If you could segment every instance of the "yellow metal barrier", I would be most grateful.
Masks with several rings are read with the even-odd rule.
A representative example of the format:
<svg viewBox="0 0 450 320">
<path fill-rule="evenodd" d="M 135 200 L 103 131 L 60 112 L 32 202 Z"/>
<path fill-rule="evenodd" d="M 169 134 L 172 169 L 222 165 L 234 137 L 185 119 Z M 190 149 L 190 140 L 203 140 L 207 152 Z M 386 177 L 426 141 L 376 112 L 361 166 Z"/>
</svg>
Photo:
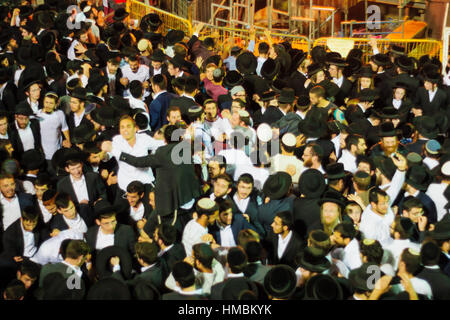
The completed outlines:
<svg viewBox="0 0 450 320">
<path fill-rule="evenodd" d="M 160 17 L 163 23 L 162 26 L 162 30 L 163 34 L 167 33 L 171 29 L 175 29 L 184 31 L 188 36 L 192 36 L 192 26 L 189 20 L 185 19 L 173 14 L 163 10 L 147 5 L 140 1 L 134 0 L 127 0 L 127 10 L 130 14 L 130 19 L 136 19 L 140 22 L 142 17 L 150 13 L 157 13 Z"/>
<path fill-rule="evenodd" d="M 442 62 L 442 42 L 435 40 L 413 39 L 377 39 L 377 46 L 381 54 L 382 53 L 386 53 L 392 45 L 398 45 L 404 47 L 407 55 L 418 59 L 422 56 L 427 54 L 431 57 L 438 57 Z M 354 41 L 355 47 L 361 49 L 363 53 L 363 62 L 368 63 L 371 55 L 373 54 L 372 49 L 369 43 L 369 39 L 357 38 L 338 38 L 341 39 L 350 39 Z M 326 46 L 329 38 L 325 37 L 314 40 L 314 46 Z"/>
<path fill-rule="evenodd" d="M 223 44 L 227 39 L 231 39 L 231 45 L 237 45 L 243 48 L 247 46 L 250 40 L 249 37 L 249 29 L 241 29 L 225 27 L 220 27 L 209 24 L 206 23 L 199 35 L 199 39 L 203 40 L 208 37 L 215 38 L 219 43 Z M 302 50 L 309 53 L 309 48 L 310 42 L 308 38 L 304 36 L 291 34 L 271 33 L 271 36 L 273 43 L 279 43 L 288 40 L 293 48 Z M 255 54 L 259 43 L 267 40 L 263 32 L 257 29 L 256 34 L 256 39 Z"/>
</svg>

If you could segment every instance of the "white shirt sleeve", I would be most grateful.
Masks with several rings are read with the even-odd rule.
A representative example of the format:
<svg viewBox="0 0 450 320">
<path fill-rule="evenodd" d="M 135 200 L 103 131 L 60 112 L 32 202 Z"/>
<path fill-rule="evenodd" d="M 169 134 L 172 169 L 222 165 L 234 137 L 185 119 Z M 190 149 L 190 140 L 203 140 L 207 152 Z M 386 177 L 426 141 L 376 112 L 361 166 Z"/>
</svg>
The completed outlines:
<svg viewBox="0 0 450 320">
<path fill-rule="evenodd" d="M 402 188 L 405 178 L 406 172 L 404 171 L 396 170 L 396 171 L 391 181 L 391 185 L 390 186 L 386 191 L 389 197 L 389 201 L 390 205 L 392 205 Z"/>
<path fill-rule="evenodd" d="M 61 127 L 61 131 L 63 132 L 69 130 L 64 113 L 60 110 L 58 110 L 62 112 L 58 112 L 58 116 L 60 119 L 62 125 Z"/>
</svg>

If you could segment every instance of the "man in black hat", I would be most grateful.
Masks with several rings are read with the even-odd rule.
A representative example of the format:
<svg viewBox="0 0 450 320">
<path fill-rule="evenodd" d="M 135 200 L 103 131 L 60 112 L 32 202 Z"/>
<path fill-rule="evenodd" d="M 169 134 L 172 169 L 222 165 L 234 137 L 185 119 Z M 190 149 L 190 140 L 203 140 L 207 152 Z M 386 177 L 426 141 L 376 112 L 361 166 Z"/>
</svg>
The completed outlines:
<svg viewBox="0 0 450 320">
<path fill-rule="evenodd" d="M 169 75 L 167 69 L 167 64 L 164 63 L 166 59 L 166 55 L 164 53 L 161 49 L 155 49 L 153 52 L 152 56 L 150 57 L 151 63 L 151 67 L 150 65 L 149 70 L 150 78 L 151 78 L 155 75 L 160 74 L 165 75 L 167 79 Z"/>
<path fill-rule="evenodd" d="M 0 99 L 7 111 L 13 112 L 17 103 L 16 95 L 15 91 L 18 90 L 13 86 L 14 84 L 10 76 L 8 68 L 0 67 Z"/>
<path fill-rule="evenodd" d="M 86 90 L 82 87 L 76 87 L 73 91 L 70 97 L 70 107 L 71 111 L 67 119 L 67 124 L 69 128 L 69 133 L 73 134 L 74 129 L 82 124 L 87 125 L 91 124 L 85 115 L 85 109 L 87 98 L 86 94 Z"/>
<path fill-rule="evenodd" d="M 167 79 L 164 75 L 160 74 L 152 77 L 151 81 L 153 93 L 153 100 L 149 106 L 150 118 L 151 119 L 150 126 L 154 132 L 164 125 L 164 124 L 168 123 L 167 116 L 168 116 L 167 111 L 171 103 L 171 101 L 175 96 L 175 95 L 167 91 Z"/>
<path fill-rule="evenodd" d="M 351 92 L 353 85 L 345 76 L 344 78 L 343 72 L 344 68 L 348 65 L 344 59 L 340 58 L 332 58 L 327 61 L 329 65 L 328 71 L 333 82 L 340 88 L 339 93 L 335 96 L 337 105 L 340 106 L 344 105 L 346 103 L 344 101 L 346 97 L 348 97 Z"/>
<path fill-rule="evenodd" d="M 431 71 L 425 72 L 424 81 L 424 85 L 416 90 L 416 102 L 422 106 L 424 115 L 435 116 L 439 112 L 447 110 L 446 106 L 447 102 L 447 95 L 445 91 L 437 86 L 441 81 L 441 74 Z"/>
<path fill-rule="evenodd" d="M 397 75 L 392 78 L 392 83 L 399 82 L 403 82 L 407 84 L 409 88 L 410 92 L 416 92 L 420 85 L 419 80 L 411 76 L 411 75 L 415 68 L 413 59 L 405 55 L 395 58 L 394 62 L 395 68 L 396 66 Z"/>
<path fill-rule="evenodd" d="M 399 141 L 396 130 L 391 122 L 386 122 L 381 124 L 379 128 L 379 134 L 381 141 L 375 145 L 370 148 L 369 155 L 373 157 L 381 155 L 390 156 L 399 154 L 406 157 L 408 153 L 408 149 L 402 144 Z"/>
<path fill-rule="evenodd" d="M 370 57 L 369 63 L 372 68 L 372 70 L 375 74 L 374 81 L 375 86 L 379 91 L 384 102 L 388 96 L 391 89 L 391 85 L 392 79 L 390 75 L 385 71 L 387 67 L 391 64 L 389 57 L 385 54 L 378 53 Z"/>
<path fill-rule="evenodd" d="M 307 66 L 312 62 L 307 58 L 308 54 L 305 52 L 299 52 L 293 59 L 291 67 L 295 70 L 291 75 L 290 80 L 291 86 L 295 91 L 295 95 L 298 97 L 307 94 L 304 84 L 307 79 Z"/>
<path fill-rule="evenodd" d="M 111 52 L 107 55 L 106 63 L 106 67 L 102 69 L 103 73 L 108 77 L 108 91 L 110 96 L 118 95 L 122 96 L 125 89 L 120 80 L 123 76 L 120 66 L 121 59 L 118 54 Z"/>
<path fill-rule="evenodd" d="M 59 180 L 57 186 L 58 193 L 64 193 L 69 194 L 76 206 L 83 204 L 89 204 L 91 207 L 98 199 L 107 199 L 106 189 L 103 181 L 98 173 L 92 172 L 83 173 L 83 168 L 84 164 L 82 159 L 82 155 L 77 153 L 71 155 L 69 154 L 65 160 L 64 167 L 68 175 Z"/>
<path fill-rule="evenodd" d="M 414 152 L 420 154 L 422 154 L 424 150 L 424 146 L 428 141 L 432 139 L 436 139 L 439 131 L 434 117 L 430 116 L 421 116 L 413 119 L 413 122 L 415 125 L 417 140 L 414 142 L 406 145 L 406 147 L 410 152 Z"/>
<path fill-rule="evenodd" d="M 35 195 L 36 192 L 34 186 L 34 182 L 37 178 L 39 171 L 43 169 L 45 161 L 44 155 L 38 150 L 31 149 L 27 151 L 23 154 L 21 159 L 20 164 L 24 172 L 21 178 L 22 180 L 22 185 L 25 192 L 30 194 Z"/>
<path fill-rule="evenodd" d="M 13 125 L 9 126 L 9 130 L 8 135 L 14 149 L 15 158 L 20 159 L 22 154 L 26 151 L 33 149 L 38 150 L 42 150 L 41 143 L 41 139 L 40 124 L 37 119 L 29 119 L 34 114 L 29 105 L 25 100 L 16 106 L 15 116 L 15 120 Z"/>
<path fill-rule="evenodd" d="M 269 264 L 273 265 L 282 264 L 288 265 L 294 268 L 296 267 L 295 258 L 297 253 L 301 251 L 303 247 L 303 243 L 299 235 L 293 230 L 294 226 L 294 222 L 292 213 L 288 211 L 283 211 L 276 214 L 271 226 L 272 228 L 273 234 L 271 238 L 271 249 L 268 253 L 269 257 Z"/>
</svg>

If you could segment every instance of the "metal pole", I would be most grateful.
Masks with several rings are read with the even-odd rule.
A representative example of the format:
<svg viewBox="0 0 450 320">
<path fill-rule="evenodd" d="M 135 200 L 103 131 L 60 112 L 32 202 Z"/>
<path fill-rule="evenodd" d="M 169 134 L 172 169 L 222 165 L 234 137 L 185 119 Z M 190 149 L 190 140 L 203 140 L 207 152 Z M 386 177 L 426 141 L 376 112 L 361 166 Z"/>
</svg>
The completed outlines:
<svg viewBox="0 0 450 320">
<path fill-rule="evenodd" d="M 288 9 L 289 25 L 289 32 L 293 31 L 292 30 L 291 15 L 291 0 L 288 0 Z"/>
<path fill-rule="evenodd" d="M 333 38 L 334 34 L 334 19 L 335 11 L 333 11 L 332 14 L 332 22 L 331 35 Z"/>
<path fill-rule="evenodd" d="M 313 37 L 313 31 L 315 30 L 312 30 L 311 21 L 309 24 L 309 31 L 310 29 L 309 34 L 310 34 L 309 38 L 312 39 Z M 310 12 L 309 14 L 311 19 L 313 18 L 312 15 L 312 10 L 313 2 L 314 1 L 310 0 Z"/>
</svg>

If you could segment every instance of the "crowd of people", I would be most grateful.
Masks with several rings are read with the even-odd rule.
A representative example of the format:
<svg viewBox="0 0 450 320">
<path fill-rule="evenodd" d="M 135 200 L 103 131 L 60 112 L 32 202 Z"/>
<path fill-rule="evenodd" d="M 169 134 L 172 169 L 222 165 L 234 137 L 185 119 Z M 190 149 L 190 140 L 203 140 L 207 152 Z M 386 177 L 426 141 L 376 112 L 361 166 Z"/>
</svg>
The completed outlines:
<svg viewBox="0 0 450 320">
<path fill-rule="evenodd" d="M 69 300 L 128 299 L 151 300 L 307 300 L 450 299 L 450 142 L 449 138 L 450 88 L 443 76 L 450 68 L 433 56 L 410 57 L 404 47 L 393 45 L 383 54 L 373 38 L 368 47 L 352 49 L 345 57 L 319 45 L 308 52 L 293 48 L 288 41 L 277 43 L 267 31 L 263 40 L 257 39 L 252 27 L 245 47 L 236 46 L 231 38 L 222 43 L 214 36 L 199 38 L 204 24 L 195 24 L 192 36 L 174 28 L 164 33 L 162 18 L 156 13 L 147 14 L 139 21 L 131 20 L 122 0 L 112 5 L 89 1 L 51 0 L 33 8 L 28 1 L 0 8 L 0 236 L 0 290 L 2 300 Z"/>
</svg>

